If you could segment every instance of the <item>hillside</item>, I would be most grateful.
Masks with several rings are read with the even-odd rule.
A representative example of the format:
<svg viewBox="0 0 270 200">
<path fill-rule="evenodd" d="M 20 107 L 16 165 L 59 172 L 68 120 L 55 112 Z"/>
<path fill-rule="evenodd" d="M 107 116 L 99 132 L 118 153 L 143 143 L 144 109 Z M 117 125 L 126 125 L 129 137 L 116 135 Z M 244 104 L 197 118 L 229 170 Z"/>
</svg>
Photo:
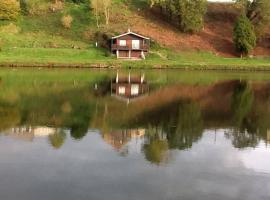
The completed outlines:
<svg viewBox="0 0 270 200">
<path fill-rule="evenodd" d="M 33 57 L 35 58 L 34 63 L 44 62 L 65 63 L 95 63 L 113 60 L 104 49 L 98 49 L 94 47 L 95 41 L 95 35 L 97 31 L 111 35 L 124 32 L 129 28 L 136 32 L 149 36 L 155 43 L 150 56 L 155 63 L 165 62 L 169 59 L 174 65 L 178 64 L 173 59 L 177 58 L 179 63 L 188 65 L 201 61 L 199 64 L 224 64 L 223 61 L 216 63 L 212 60 L 218 60 L 216 56 L 221 57 L 230 57 L 232 58 L 237 56 L 232 41 L 232 31 L 234 22 L 238 12 L 231 4 L 209 3 L 208 10 L 205 20 L 205 28 L 199 33 L 191 35 L 182 33 L 162 18 L 156 9 L 148 9 L 145 4 L 145 0 L 113 0 L 112 12 L 109 26 L 102 25 L 100 29 L 97 29 L 94 14 L 90 10 L 88 4 L 77 4 L 66 2 L 60 10 L 52 12 L 51 9 L 39 15 L 21 16 L 18 21 L 0 21 L 0 46 L 2 50 L 0 57 L 0 62 L 20 62 L 33 63 Z M 267 37 L 258 46 L 254 52 L 254 56 L 263 56 L 265 57 L 270 55 L 270 36 Z M 68 14 L 72 16 L 73 21 L 70 29 L 65 29 L 61 23 L 61 17 Z M 233 65 L 239 64 L 237 60 L 225 60 L 225 64 L 233 63 Z M 190 52 L 195 52 L 196 56 L 189 61 Z M 269 61 L 263 61 L 263 65 Z"/>
<path fill-rule="evenodd" d="M 239 11 L 231 4 L 213 3 L 208 3 L 208 9 L 207 14 L 205 20 L 205 27 L 200 33 L 191 35 L 182 33 L 166 22 L 159 17 L 158 12 L 155 12 L 147 10 L 134 12 L 131 17 L 133 19 L 126 19 L 133 22 L 132 27 L 134 30 L 146 35 L 150 36 L 160 44 L 180 51 L 187 50 L 197 50 L 208 51 L 213 53 L 217 55 L 228 57 L 233 57 L 237 55 L 235 51 L 234 46 L 232 40 L 232 35 L 234 23 L 238 15 Z M 270 31 L 264 40 L 260 42 L 254 52 L 254 55 L 261 56 L 270 56 Z"/>
</svg>

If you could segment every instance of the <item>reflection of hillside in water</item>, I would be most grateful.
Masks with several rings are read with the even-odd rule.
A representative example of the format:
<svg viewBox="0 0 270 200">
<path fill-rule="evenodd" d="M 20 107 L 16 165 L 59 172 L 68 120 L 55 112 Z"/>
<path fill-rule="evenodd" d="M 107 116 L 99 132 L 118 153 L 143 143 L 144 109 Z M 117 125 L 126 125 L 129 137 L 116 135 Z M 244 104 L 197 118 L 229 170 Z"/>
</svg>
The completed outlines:
<svg viewBox="0 0 270 200">
<path fill-rule="evenodd" d="M 201 139 L 205 130 L 214 129 L 222 129 L 227 130 L 225 134 L 236 148 L 256 147 L 260 141 L 270 142 L 270 83 L 255 83 L 240 81 L 229 81 L 206 85 L 195 85 L 179 84 L 163 86 L 159 85 L 149 86 L 155 88 L 146 96 L 128 104 L 111 97 L 111 88 L 107 86 L 110 80 L 105 80 L 107 92 L 103 92 L 102 85 L 97 84 L 98 88 L 102 90 L 102 95 L 96 95 L 100 92 L 93 85 L 92 89 L 87 87 L 52 91 L 47 94 L 33 94 L 23 95 L 15 102 L 10 102 L 6 100 L 0 100 L 0 131 L 13 137 L 23 137 L 33 140 L 34 133 L 26 129 L 19 134 L 15 130 L 4 132 L 15 127 L 54 127 L 54 134 L 48 134 L 49 141 L 56 148 L 60 148 L 65 141 L 67 133 L 63 130 L 67 129 L 73 139 L 80 140 L 84 138 L 90 128 L 99 129 L 103 139 L 117 151 L 122 151 L 132 139 L 138 138 L 143 139 L 142 151 L 147 159 L 154 163 L 160 163 L 168 158 L 168 152 L 173 149 L 184 150 L 190 148 Z M 134 94 L 140 91 L 139 87 L 134 88 Z M 144 78 L 143 83 L 147 83 Z"/>
</svg>

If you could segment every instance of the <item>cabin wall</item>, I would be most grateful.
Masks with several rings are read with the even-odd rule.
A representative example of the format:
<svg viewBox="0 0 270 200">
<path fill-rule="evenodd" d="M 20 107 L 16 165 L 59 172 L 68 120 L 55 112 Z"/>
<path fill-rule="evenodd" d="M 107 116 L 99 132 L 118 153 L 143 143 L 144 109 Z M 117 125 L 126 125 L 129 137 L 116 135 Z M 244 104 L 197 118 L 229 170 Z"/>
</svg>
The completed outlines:
<svg viewBox="0 0 270 200">
<path fill-rule="evenodd" d="M 126 40 L 127 46 L 127 47 L 132 48 L 132 40 L 139 40 L 140 42 L 140 46 L 144 45 L 143 44 L 144 39 L 141 38 L 136 36 L 130 35 L 127 35 L 123 36 L 119 38 L 116 39 L 116 44 L 119 45 L 120 45 L 120 40 Z"/>
<path fill-rule="evenodd" d="M 138 58 L 142 57 L 141 56 L 141 51 L 131 51 L 131 57 Z"/>
<path fill-rule="evenodd" d="M 121 57 L 128 58 L 129 56 L 129 51 L 121 51 L 120 49 L 119 53 L 119 57 Z"/>
</svg>

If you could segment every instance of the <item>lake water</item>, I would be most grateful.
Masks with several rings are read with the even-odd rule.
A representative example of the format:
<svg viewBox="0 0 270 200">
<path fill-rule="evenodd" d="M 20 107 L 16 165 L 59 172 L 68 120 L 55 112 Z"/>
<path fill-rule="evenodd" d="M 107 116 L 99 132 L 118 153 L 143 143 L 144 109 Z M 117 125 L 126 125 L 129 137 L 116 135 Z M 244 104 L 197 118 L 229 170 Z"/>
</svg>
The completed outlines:
<svg viewBox="0 0 270 200">
<path fill-rule="evenodd" d="M 224 200 L 270 200 L 270 74 L 264 73 L 202 72 L 194 71 L 118 71 L 39 69 L 0 69 L 0 199 L 7 200 L 109 200 Z"/>
</svg>

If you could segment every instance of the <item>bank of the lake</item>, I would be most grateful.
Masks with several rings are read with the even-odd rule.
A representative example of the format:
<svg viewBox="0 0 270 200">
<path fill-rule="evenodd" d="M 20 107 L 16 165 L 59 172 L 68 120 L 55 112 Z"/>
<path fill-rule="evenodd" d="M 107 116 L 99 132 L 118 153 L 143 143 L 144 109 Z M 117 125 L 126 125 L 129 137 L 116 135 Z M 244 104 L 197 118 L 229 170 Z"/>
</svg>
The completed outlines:
<svg viewBox="0 0 270 200">
<path fill-rule="evenodd" d="M 152 51 L 146 60 L 138 61 L 134 61 L 118 60 L 103 50 L 94 48 L 85 49 L 83 50 L 75 49 L 25 48 L 4 49 L 0 54 L 0 67 L 54 67 L 77 68 L 138 68 L 151 69 L 155 68 L 174 69 L 187 69 L 210 70 L 232 70 L 265 71 L 270 71 L 270 58 L 226 58 L 215 55 L 211 53 L 198 51 L 174 52 L 164 50 L 162 51 Z"/>
</svg>

